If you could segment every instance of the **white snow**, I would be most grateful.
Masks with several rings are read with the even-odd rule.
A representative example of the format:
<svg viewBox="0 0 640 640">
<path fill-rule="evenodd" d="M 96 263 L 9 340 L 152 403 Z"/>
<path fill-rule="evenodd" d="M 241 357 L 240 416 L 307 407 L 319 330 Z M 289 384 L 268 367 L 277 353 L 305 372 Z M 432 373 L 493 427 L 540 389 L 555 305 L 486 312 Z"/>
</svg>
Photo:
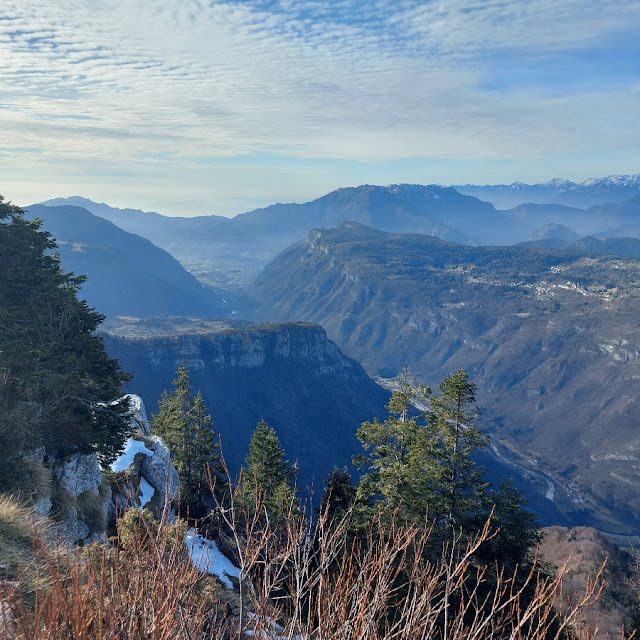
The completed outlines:
<svg viewBox="0 0 640 640">
<path fill-rule="evenodd" d="M 138 453 L 143 453 L 148 456 L 153 456 L 153 452 L 146 448 L 145 443 L 131 438 L 127 440 L 123 453 L 111 464 L 112 471 L 117 472 L 123 471 L 129 467 L 134 461 L 135 455 Z"/>
<path fill-rule="evenodd" d="M 140 504 L 139 509 L 142 510 L 145 505 L 149 502 L 155 493 L 155 489 L 148 483 L 146 479 L 142 477 L 140 481 Z"/>
<path fill-rule="evenodd" d="M 264 617 L 263 627 L 271 627 L 277 630 L 283 630 L 284 628 L 279 624 L 270 618 L 268 617 Z M 256 626 L 260 624 L 261 618 L 259 615 L 253 612 L 247 612 L 247 616 L 252 620 L 253 620 Z"/>
<path fill-rule="evenodd" d="M 185 543 L 190 553 L 191 564 L 201 571 L 217 576 L 219 579 L 227 588 L 232 589 L 233 585 L 227 576 L 239 578 L 240 574 L 240 569 L 236 567 L 228 558 L 221 553 L 214 542 L 206 539 L 201 535 L 196 532 L 194 528 L 190 528 L 185 537 Z"/>
</svg>

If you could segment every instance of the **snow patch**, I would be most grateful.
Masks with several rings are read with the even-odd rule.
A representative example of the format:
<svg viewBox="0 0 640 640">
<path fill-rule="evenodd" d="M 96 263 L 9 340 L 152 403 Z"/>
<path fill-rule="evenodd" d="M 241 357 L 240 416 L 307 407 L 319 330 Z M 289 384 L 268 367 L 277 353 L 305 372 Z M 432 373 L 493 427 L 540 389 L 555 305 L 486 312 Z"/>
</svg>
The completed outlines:
<svg viewBox="0 0 640 640">
<path fill-rule="evenodd" d="M 192 528 L 187 531 L 185 538 L 185 543 L 190 553 L 191 564 L 201 571 L 206 572 L 212 575 L 216 575 L 219 579 L 227 588 L 232 589 L 233 585 L 228 576 L 234 577 L 239 579 L 240 575 L 240 569 L 236 567 L 228 558 L 221 553 L 214 542 L 206 539 Z"/>
<path fill-rule="evenodd" d="M 156 490 L 143 478 L 141 478 L 140 485 L 140 504 L 139 509 L 142 510 L 147 503 L 151 500 Z"/>
<path fill-rule="evenodd" d="M 143 453 L 148 456 L 154 456 L 153 452 L 146 448 L 145 444 L 141 441 L 129 438 L 125 444 L 124 451 L 111 465 L 112 472 L 120 472 L 126 470 L 134 461 L 135 455 L 138 453 Z"/>
</svg>

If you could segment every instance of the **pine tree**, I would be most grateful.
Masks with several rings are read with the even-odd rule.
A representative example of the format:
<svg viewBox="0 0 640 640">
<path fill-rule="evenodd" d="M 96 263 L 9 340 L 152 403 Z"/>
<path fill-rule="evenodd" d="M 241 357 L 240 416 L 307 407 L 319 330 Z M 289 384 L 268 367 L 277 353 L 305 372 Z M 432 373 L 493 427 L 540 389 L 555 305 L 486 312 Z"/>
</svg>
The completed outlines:
<svg viewBox="0 0 640 640">
<path fill-rule="evenodd" d="M 295 495 L 295 490 L 292 486 L 293 480 L 293 474 L 289 467 L 289 462 L 285 458 L 285 453 L 279 442 L 275 430 L 267 425 L 264 420 L 260 420 L 251 438 L 248 452 L 243 470 L 243 499 L 246 506 L 250 508 L 256 504 L 260 495 L 264 491 L 264 505 L 269 515 L 276 518 L 287 512 L 294 505 Z"/>
<path fill-rule="evenodd" d="M 464 528 L 476 518 L 489 484 L 482 478 L 485 470 L 478 467 L 470 456 L 478 450 L 487 446 L 490 440 L 472 425 L 479 413 L 475 401 L 475 385 L 469 381 L 467 372 L 459 370 L 440 382 L 439 387 L 440 395 L 430 397 L 430 409 L 426 414 L 428 428 L 439 440 L 438 454 L 440 470 L 438 481 L 440 492 L 440 503 L 437 509 L 452 529 Z"/>
<path fill-rule="evenodd" d="M 521 496 L 515 491 L 489 491 L 490 484 L 484 480 L 484 471 L 471 459 L 474 453 L 488 444 L 489 440 L 473 423 L 479 412 L 475 403 L 475 385 L 469 381 L 467 372 L 459 370 L 439 383 L 439 395 L 434 395 L 424 387 L 413 387 L 405 376 L 398 391 L 394 391 L 388 404 L 389 416 L 383 423 L 378 420 L 363 423 L 357 433 L 366 453 L 353 457 L 354 464 L 365 471 L 357 487 L 359 503 L 373 506 L 382 501 L 387 508 L 386 513 L 397 512 L 398 516 L 421 525 L 427 513 L 447 537 L 461 532 L 471 535 L 484 525 L 495 503 L 496 517 L 509 530 L 504 532 L 504 539 L 514 541 L 514 531 L 521 526 L 525 548 L 537 536 L 535 518 L 520 508 Z M 412 406 L 426 404 L 429 409 L 419 414 Z"/>
<path fill-rule="evenodd" d="M 209 493 L 207 470 L 208 464 L 212 477 L 216 482 L 216 486 L 221 486 L 224 482 L 221 476 L 221 465 L 217 444 L 214 439 L 213 422 L 206 409 L 200 392 L 193 398 L 188 372 L 184 363 L 180 363 L 176 378 L 173 382 L 174 390 L 170 395 L 165 390 L 159 403 L 159 411 L 152 415 L 151 430 L 156 434 L 163 438 L 172 452 L 172 460 L 181 480 L 180 497 L 182 511 L 198 518 L 203 512 Z"/>
<path fill-rule="evenodd" d="M 351 477 L 347 471 L 346 467 L 341 470 L 335 467 L 325 480 L 323 493 L 321 497 L 321 504 L 319 510 L 320 515 L 326 513 L 329 520 L 342 517 L 353 505 L 356 499 L 356 489 L 352 482 Z"/>
<path fill-rule="evenodd" d="M 388 406 L 389 416 L 382 424 L 377 418 L 372 422 L 364 422 L 358 430 L 357 435 L 367 453 L 354 456 L 353 463 L 357 468 L 366 470 L 357 486 L 358 501 L 363 505 L 382 498 L 390 512 L 400 509 L 400 516 L 413 520 L 423 520 L 428 506 L 432 500 L 433 492 L 429 488 L 429 482 L 425 482 L 425 465 L 430 464 L 424 456 L 418 461 L 418 452 L 426 450 L 427 440 L 423 427 L 419 427 L 415 418 L 410 417 L 413 403 L 426 401 L 431 392 L 422 386 L 414 388 L 405 376 L 401 379 L 400 390 L 393 391 Z"/>
<path fill-rule="evenodd" d="M 27 220 L 22 209 L 6 201 L 0 196 L 0 350 L 0 446 L 6 463 L 20 465 L 21 456 L 26 452 L 43 445 L 48 453 L 57 456 L 74 451 L 95 452 L 104 465 L 116 458 L 131 431 L 128 418 L 128 400 L 123 396 L 122 384 L 131 377 L 122 372 L 117 361 L 108 357 L 101 339 L 94 333 L 105 317 L 77 298 L 85 277 L 66 273 L 61 269 L 55 242 L 48 233 L 40 230 L 41 220 Z"/>
<path fill-rule="evenodd" d="M 224 477 L 224 471 L 219 452 L 219 444 L 215 439 L 212 417 L 208 415 L 201 392 L 198 391 L 193 401 L 191 415 L 193 422 L 193 467 L 196 471 L 193 481 L 200 503 L 203 504 L 202 498 L 209 493 L 209 478 L 214 484 L 214 491 L 219 495 L 224 492 L 226 481 Z"/>
</svg>

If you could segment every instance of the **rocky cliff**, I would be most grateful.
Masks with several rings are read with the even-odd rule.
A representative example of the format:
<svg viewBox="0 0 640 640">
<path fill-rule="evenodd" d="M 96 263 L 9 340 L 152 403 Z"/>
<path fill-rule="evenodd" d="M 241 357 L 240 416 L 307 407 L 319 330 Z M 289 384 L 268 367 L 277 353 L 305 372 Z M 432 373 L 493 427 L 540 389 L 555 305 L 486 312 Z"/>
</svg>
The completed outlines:
<svg viewBox="0 0 640 640">
<path fill-rule="evenodd" d="M 362 421 L 384 416 L 389 393 L 371 380 L 357 362 L 346 357 L 319 326 L 301 323 L 284 323 L 249 327 L 243 329 L 223 328 L 205 335 L 189 333 L 174 337 L 156 337 L 141 339 L 124 338 L 111 334 L 105 336 L 105 344 L 110 355 L 118 359 L 124 369 L 136 375 L 132 385 L 141 395 L 148 407 L 155 407 L 164 389 L 170 390 L 179 363 L 183 361 L 189 371 L 192 388 L 201 391 L 222 441 L 222 451 L 233 473 L 237 471 L 247 452 L 250 436 L 260 418 L 275 428 L 291 462 L 298 461 L 300 471 L 298 482 L 302 489 L 312 484 L 318 489 L 335 464 L 341 466 L 350 463 L 351 455 L 361 449 L 355 434 Z"/>
</svg>

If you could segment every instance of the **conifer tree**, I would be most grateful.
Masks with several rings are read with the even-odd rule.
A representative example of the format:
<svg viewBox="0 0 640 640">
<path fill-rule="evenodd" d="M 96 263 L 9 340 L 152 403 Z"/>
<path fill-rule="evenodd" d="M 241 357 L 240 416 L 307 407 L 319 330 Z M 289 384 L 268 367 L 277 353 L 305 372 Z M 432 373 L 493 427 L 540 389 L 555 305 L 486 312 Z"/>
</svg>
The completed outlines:
<svg viewBox="0 0 640 640">
<path fill-rule="evenodd" d="M 356 489 L 352 482 L 351 477 L 346 468 L 346 467 L 341 470 L 335 467 L 325 480 L 323 493 L 321 497 L 321 503 L 319 511 L 322 514 L 327 513 L 329 520 L 339 518 L 352 507 L 356 499 Z"/>
<path fill-rule="evenodd" d="M 370 516 L 371 508 L 382 502 L 388 507 L 383 513 L 397 512 L 398 516 L 419 525 L 424 524 L 426 513 L 447 540 L 460 535 L 473 535 L 483 526 L 493 509 L 496 529 L 501 528 L 495 537 L 496 544 L 484 546 L 483 554 L 488 559 L 498 552 L 497 541 L 501 540 L 512 564 L 527 560 L 528 549 L 540 538 L 535 516 L 522 509 L 523 499 L 519 492 L 507 483 L 494 490 L 483 478 L 485 470 L 477 466 L 471 456 L 490 441 L 473 423 L 479 412 L 475 403 L 475 386 L 462 369 L 445 378 L 438 386 L 438 396 L 423 387 L 415 388 L 405 379 L 388 404 L 389 416 L 383 423 L 378 420 L 363 423 L 357 434 L 366 452 L 353 458 L 354 464 L 365 471 L 357 486 L 358 506 L 365 517 Z M 428 409 L 421 413 L 411 407 L 428 403 Z"/>
<path fill-rule="evenodd" d="M 164 391 L 159 404 L 159 411 L 152 416 L 151 428 L 154 433 L 162 437 L 171 451 L 173 463 L 180 477 L 181 484 L 180 493 L 181 506 L 184 512 L 188 511 L 190 516 L 200 516 L 203 512 L 209 491 L 207 472 L 207 464 L 218 486 L 224 482 L 220 476 L 221 464 L 217 444 L 214 439 L 213 422 L 206 409 L 200 392 L 193 398 L 188 372 L 184 363 L 180 363 L 174 383 L 174 391 L 170 394 Z"/>
<path fill-rule="evenodd" d="M 6 465 L 15 464 L 19 471 L 21 455 L 42 445 L 48 453 L 57 456 L 74 451 L 95 452 L 104 465 L 116 458 L 130 433 L 128 400 L 123 394 L 122 383 L 131 377 L 122 372 L 117 361 L 108 357 L 101 339 L 94 333 L 105 317 L 77 298 L 86 277 L 65 273 L 61 268 L 54 239 L 41 229 L 41 221 L 27 219 L 23 210 L 0 197 L 0 445 Z"/>
<path fill-rule="evenodd" d="M 419 454 L 429 450 L 429 441 L 423 428 L 418 426 L 415 417 L 410 417 L 413 403 L 426 401 L 431 392 L 421 385 L 414 389 L 405 375 L 401 381 L 400 389 L 393 391 L 388 405 L 389 417 L 382 423 L 377 419 L 362 424 L 357 433 L 358 438 L 367 452 L 353 457 L 353 463 L 357 468 L 367 470 L 358 484 L 357 491 L 359 503 L 364 504 L 376 499 L 383 499 L 390 511 L 400 508 L 400 515 L 413 520 L 424 519 L 427 506 L 432 502 L 433 492 L 429 487 L 434 471 L 427 475 L 425 465 L 433 466 L 434 460 L 429 461 L 424 454 L 418 461 Z"/>
<path fill-rule="evenodd" d="M 438 477 L 440 499 L 438 509 L 451 528 L 456 529 L 469 524 L 481 509 L 485 492 L 490 484 L 482 479 L 485 472 L 471 458 L 472 454 L 488 445 L 489 440 L 473 423 L 479 413 L 475 400 L 475 384 L 469 381 L 467 372 L 459 370 L 441 381 L 438 388 L 441 395 L 430 397 L 430 410 L 426 412 L 428 430 L 440 440 L 437 452 L 440 467 Z"/>
<path fill-rule="evenodd" d="M 293 474 L 289 467 L 289 462 L 285 458 L 285 453 L 279 442 L 275 430 L 267 425 L 264 420 L 260 420 L 251 438 L 248 452 L 243 470 L 243 499 L 248 507 L 255 505 L 257 497 L 264 491 L 265 507 L 269 515 L 276 518 L 285 513 L 293 506 L 292 502 L 295 498 L 295 490 L 292 486 Z"/>
</svg>

